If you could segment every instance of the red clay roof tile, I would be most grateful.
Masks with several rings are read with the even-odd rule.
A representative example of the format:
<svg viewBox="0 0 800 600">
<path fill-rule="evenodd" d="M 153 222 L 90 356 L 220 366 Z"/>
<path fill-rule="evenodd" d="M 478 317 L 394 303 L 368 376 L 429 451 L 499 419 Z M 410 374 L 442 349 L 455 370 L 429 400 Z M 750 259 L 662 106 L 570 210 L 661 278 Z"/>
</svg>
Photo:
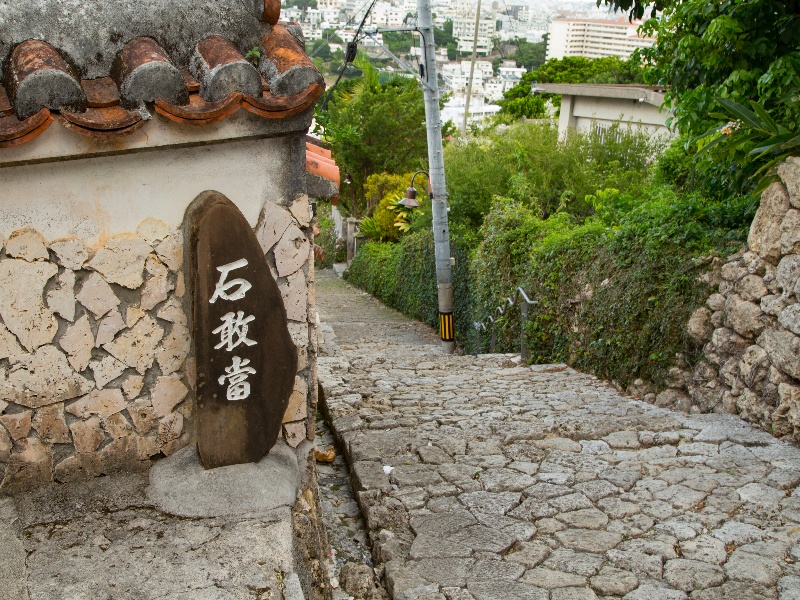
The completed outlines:
<svg viewBox="0 0 800 600">
<path fill-rule="evenodd" d="M 13 107 L 7 95 L 4 87 L 0 84 L 0 117 L 4 117 L 13 114 Z"/>
<path fill-rule="evenodd" d="M 302 111 L 313 103 L 322 94 L 323 90 L 322 86 L 313 84 L 301 92 L 292 96 L 276 96 L 269 91 L 263 92 L 262 96 L 258 98 L 244 94 L 245 109 L 256 109 L 251 111 L 255 114 L 270 113 L 269 115 L 262 115 L 271 118 L 278 116 L 286 116 L 287 111 L 298 109 L 296 112 Z"/>
<path fill-rule="evenodd" d="M 277 96 L 289 96 L 294 95 L 314 84 L 325 85 L 321 75 L 296 39 L 284 26 L 279 24 L 274 26 L 271 32 L 261 40 L 262 58 L 259 63 L 259 68 L 269 83 L 271 92 Z"/>
<path fill-rule="evenodd" d="M 130 125 L 114 129 L 97 129 L 89 127 L 85 127 L 69 121 L 62 113 L 57 117 L 61 125 L 70 130 L 88 137 L 99 140 L 103 140 L 114 139 L 126 136 L 134 132 L 143 127 L 146 122 L 143 118 Z M 110 109 L 89 109 L 102 111 Z"/>
<path fill-rule="evenodd" d="M 160 98 L 175 104 L 185 104 L 188 100 L 188 92 L 181 74 L 171 61 L 165 50 L 152 38 L 142 36 L 130 40 L 117 55 L 112 67 L 111 75 L 119 88 L 123 104 L 128 108 L 133 108 L 143 102 L 151 102 Z"/>
<path fill-rule="evenodd" d="M 41 126 L 44 122 L 51 118 L 49 109 L 43 108 L 35 114 L 27 119 L 21 120 L 17 117 L 13 115 L 0 119 L 0 141 L 8 141 L 22 136 Z"/>
<path fill-rule="evenodd" d="M 27 142 L 36 137 L 49 127 L 53 120 L 51 113 L 48 108 L 43 108 L 34 115 L 25 120 L 20 120 L 14 115 L 0 119 L 0 148 L 4 148 L 19 145 Z"/>
<path fill-rule="evenodd" d="M 66 111 L 61 111 L 61 116 L 74 125 L 94 130 L 117 130 L 126 128 L 137 123 L 143 119 L 139 112 L 125 109 L 120 106 L 110 106 L 112 107 L 90 108 L 82 113 L 77 113 Z"/>
<path fill-rule="evenodd" d="M 103 108 L 120 104 L 120 96 L 119 91 L 113 79 L 109 77 L 105 77 L 97 79 L 80 81 L 87 98 L 87 107 L 94 108 Z"/>
<path fill-rule="evenodd" d="M 14 47 L 7 61 L 5 82 L 6 90 L 14 106 L 16 114 L 22 119 L 26 119 L 45 107 L 55 110 L 66 108 L 73 110 L 83 110 L 86 106 L 86 98 L 74 68 L 65 60 L 57 50 L 45 42 L 31 39 L 21 43 Z"/>
<path fill-rule="evenodd" d="M 190 65 L 190 71 L 200 83 L 200 94 L 205 100 L 212 101 L 221 100 L 234 91 L 256 95 L 260 93 L 262 89 L 261 77 L 255 67 L 247 61 L 235 45 L 224 37 L 217 35 L 209 35 L 197 44 Z"/>
<path fill-rule="evenodd" d="M 129 134 L 146 124 L 145 103 L 154 102 L 155 112 L 175 122 L 196 125 L 215 123 L 232 115 L 243 106 L 252 113 L 269 119 L 290 117 L 310 108 L 324 91 L 324 81 L 293 35 L 282 25 L 276 25 L 263 41 L 262 64 L 266 65 L 260 72 L 243 58 L 240 50 L 229 39 L 216 35 L 209 36 L 198 42 L 190 69 L 176 67 L 163 47 L 150 37 L 136 37 L 127 42 L 117 54 L 109 77 L 79 80 L 70 59 L 48 44 L 38 40 L 29 40 L 15 46 L 6 64 L 5 88 L 0 84 L 0 148 L 25 143 L 43 132 L 55 119 L 49 109 L 59 111 L 58 120 L 64 127 L 95 139 L 105 139 Z M 213 89 L 216 94 L 226 93 L 224 97 L 213 101 L 205 99 L 197 92 Z M 265 12 L 279 6 L 272 0 L 265 0 Z M 25 81 L 34 73 L 38 74 L 24 90 Z"/>
<path fill-rule="evenodd" d="M 161 100 L 155 102 L 156 112 L 176 122 L 189 124 L 202 125 L 217 122 L 233 114 L 241 108 L 242 102 L 242 93 L 234 92 L 221 100 L 214 102 L 208 102 L 196 93 L 190 94 L 189 103 L 183 106 L 170 104 Z"/>
<path fill-rule="evenodd" d="M 280 16 L 281 0 L 264 0 L 264 7 L 262 20 L 272 25 L 274 25 L 278 23 Z"/>
<path fill-rule="evenodd" d="M 184 79 L 184 83 L 186 87 L 189 92 L 198 92 L 200 88 L 200 84 L 192 75 L 187 68 L 181 68 L 180 71 Z"/>
</svg>

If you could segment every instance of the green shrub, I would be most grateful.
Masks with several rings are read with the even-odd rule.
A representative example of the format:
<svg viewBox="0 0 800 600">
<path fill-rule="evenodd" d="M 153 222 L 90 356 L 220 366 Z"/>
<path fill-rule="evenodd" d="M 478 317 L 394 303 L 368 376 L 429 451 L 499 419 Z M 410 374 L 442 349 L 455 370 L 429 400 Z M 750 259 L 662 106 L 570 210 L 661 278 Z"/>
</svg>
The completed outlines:
<svg viewBox="0 0 800 600">
<path fill-rule="evenodd" d="M 410 211 L 398 206 L 398 202 L 404 197 L 405 189 L 409 186 L 413 173 L 398 175 L 387 173 L 379 173 L 368 177 L 364 186 L 367 203 L 372 211 L 372 215 L 362 220 L 359 229 L 362 236 L 373 241 L 397 241 L 404 232 L 408 230 L 420 209 Z M 418 194 L 417 199 L 424 206 L 426 205 L 427 193 L 426 189 L 419 185 L 419 179 L 417 185 Z"/>
<path fill-rule="evenodd" d="M 330 203 L 317 201 L 317 222 L 320 232 L 314 240 L 316 244 L 322 247 L 324 251 L 324 257 L 322 261 L 315 261 L 315 268 L 320 269 L 331 268 L 335 260 L 336 250 L 336 236 L 334 228 L 334 222 L 331 216 L 331 207 Z"/>
<path fill-rule="evenodd" d="M 454 228 L 479 229 L 496 195 L 511 198 L 529 207 L 541 218 L 564 211 L 577 216 L 589 216 L 593 209 L 584 198 L 599 189 L 612 188 L 635 195 L 647 180 L 652 162 L 664 144 L 664 140 L 639 131 L 617 126 L 606 131 L 587 134 L 574 133 L 560 140 L 556 126 L 533 123 L 519 123 L 474 139 L 464 144 L 450 144 L 445 149 L 445 166 L 451 211 L 450 216 Z"/>
<path fill-rule="evenodd" d="M 538 304 L 530 309 L 526 330 L 529 351 L 534 362 L 567 362 L 580 369 L 626 385 L 638 376 L 661 384 L 679 354 L 691 364 L 700 352 L 684 332 L 690 313 L 704 301 L 710 291 L 700 278 L 712 254 L 728 254 L 741 246 L 746 236 L 748 218 L 746 203 L 741 200 L 723 205 L 694 194 L 679 196 L 669 186 L 651 186 L 636 198 L 613 189 L 600 191 L 589 199 L 597 214 L 583 222 L 561 212 L 544 220 L 520 202 L 497 198 L 482 228 L 482 239 L 472 263 L 471 294 L 477 320 L 482 320 L 520 285 Z M 515 307 L 497 321 L 498 351 L 519 351 L 520 312 Z M 469 350 L 484 350 L 486 336 Z"/>
<path fill-rule="evenodd" d="M 378 298 L 388 305 L 413 318 L 434 327 L 438 327 L 438 303 L 433 231 L 421 231 L 405 235 L 398 244 L 369 242 L 360 247 L 356 256 L 345 274 L 347 280 Z M 452 271 L 454 298 L 454 324 L 457 340 L 463 343 L 474 338 L 469 294 L 469 258 L 462 243 L 456 238 L 451 238 L 451 254 L 455 259 L 455 266 Z"/>
</svg>

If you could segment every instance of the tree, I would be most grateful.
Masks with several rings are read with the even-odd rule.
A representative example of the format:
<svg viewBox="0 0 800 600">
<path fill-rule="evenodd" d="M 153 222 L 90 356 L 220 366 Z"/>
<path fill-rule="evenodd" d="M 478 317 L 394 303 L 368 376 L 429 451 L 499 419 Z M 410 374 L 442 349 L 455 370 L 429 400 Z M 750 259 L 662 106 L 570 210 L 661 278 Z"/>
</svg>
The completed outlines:
<svg viewBox="0 0 800 600">
<path fill-rule="evenodd" d="M 653 65 L 647 76 L 650 82 L 667 87 L 666 106 L 675 112 L 671 125 L 694 140 L 711 130 L 714 134 L 701 140 L 700 147 L 717 140 L 711 150 L 702 155 L 710 187 L 735 192 L 753 187 L 748 178 L 775 157 L 770 153 L 754 152 L 760 145 L 746 121 L 740 128 L 725 99 L 751 110 L 754 101 L 775 124 L 796 133 L 800 116 L 800 107 L 796 100 L 800 86 L 800 77 L 792 65 L 792 59 L 800 59 L 800 0 L 658 0 L 654 7 L 663 12 L 661 19 L 650 19 L 641 27 L 644 33 L 657 36 L 657 43 L 642 54 Z M 627 11 L 632 18 L 643 16 L 645 3 L 641 0 L 601 0 L 617 9 Z"/>
<path fill-rule="evenodd" d="M 437 47 L 447 47 L 451 44 L 456 44 L 456 40 L 453 36 L 453 21 L 449 19 L 443 24 L 443 28 L 434 27 L 434 39 Z"/>
<path fill-rule="evenodd" d="M 327 42 L 332 43 L 339 44 L 343 44 L 344 40 L 337 34 L 335 29 L 331 28 L 323 30 L 323 36 Z"/>
<path fill-rule="evenodd" d="M 332 53 L 329 44 L 323 39 L 319 39 L 314 41 L 311 51 L 310 55 L 322 59 L 322 61 L 326 62 L 330 61 L 332 57 Z"/>
<path fill-rule="evenodd" d="M 380 82 L 377 71 L 360 55 L 354 63 L 363 73 L 363 77 L 342 83 L 335 91 L 329 103 L 327 113 L 317 109 L 317 122 L 324 130 L 325 139 L 330 142 L 334 158 L 344 173 L 348 172 L 352 180 L 351 185 L 342 185 L 341 202 L 351 215 L 358 217 L 367 215 L 373 207 L 367 202 L 364 186 L 368 177 L 376 173 L 403 173 L 426 167 L 427 145 L 423 97 L 415 80 L 403 77 L 395 77 L 384 83 Z"/>
<path fill-rule="evenodd" d="M 520 83 L 506 92 L 500 104 L 504 113 L 517 117 L 540 118 L 545 116 L 543 99 L 540 95 L 535 102 L 531 89 L 533 82 L 548 83 L 596 83 L 615 84 L 638 83 L 642 82 L 643 70 L 639 62 L 635 60 L 624 60 L 614 57 L 592 59 L 581 57 L 566 57 L 562 59 L 551 59 L 535 70 L 523 75 Z M 557 97 L 556 105 L 561 100 Z"/>
<path fill-rule="evenodd" d="M 630 15 L 631 21 L 644 17 L 646 11 L 649 7 L 651 17 L 655 17 L 657 12 L 662 11 L 669 6 L 682 1 L 680 0 L 597 0 L 597 6 L 604 4 L 613 7 L 614 12 L 619 11 L 625 12 Z"/>
<path fill-rule="evenodd" d="M 546 48 L 546 41 L 542 41 L 534 43 L 530 43 L 521 38 L 516 38 L 514 42 L 517 51 L 511 56 L 516 62 L 518 67 L 523 67 L 529 70 L 536 69 L 545 62 Z"/>
<path fill-rule="evenodd" d="M 318 9 L 317 0 L 290 0 L 287 4 L 287 6 L 294 6 L 301 10 L 314 9 Z"/>
<path fill-rule="evenodd" d="M 545 118 L 547 114 L 544 98 L 539 95 L 535 96 L 529 93 L 515 97 L 505 97 L 499 103 L 502 108 L 502 112 L 510 115 L 516 118 Z"/>
<path fill-rule="evenodd" d="M 413 44 L 413 38 L 411 32 L 383 32 L 383 39 L 386 46 L 395 54 L 408 54 Z"/>
<path fill-rule="evenodd" d="M 605 84 L 624 83 L 641 83 L 643 79 L 643 70 L 639 62 L 635 60 L 625 60 L 615 57 L 607 57 L 594 59 L 582 57 L 566 57 L 562 59 L 551 59 L 532 72 L 528 73 L 524 76 L 529 82 L 556 83 L 601 83 Z"/>
</svg>

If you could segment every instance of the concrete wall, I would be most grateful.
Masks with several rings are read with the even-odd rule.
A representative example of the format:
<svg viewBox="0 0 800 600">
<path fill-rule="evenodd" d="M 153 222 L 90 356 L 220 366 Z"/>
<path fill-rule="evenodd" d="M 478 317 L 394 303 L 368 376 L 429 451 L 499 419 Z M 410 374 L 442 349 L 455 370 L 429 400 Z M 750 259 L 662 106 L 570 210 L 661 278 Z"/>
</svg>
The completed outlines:
<svg viewBox="0 0 800 600">
<path fill-rule="evenodd" d="M 283 435 L 292 447 L 312 436 L 316 399 L 316 332 L 314 315 L 312 239 L 308 197 L 305 193 L 305 118 L 293 120 L 293 131 L 273 138 L 253 129 L 250 138 L 214 140 L 185 147 L 181 142 L 146 148 L 96 146 L 93 151 L 65 161 L 44 157 L 39 165 L 7 161 L 0 171 L 0 216 L 5 229 L 0 258 L 0 440 L 0 492 L 17 490 L 54 480 L 67 481 L 149 464 L 150 459 L 171 453 L 194 441 L 194 397 L 195 373 L 190 330 L 191 302 L 184 283 L 184 211 L 201 191 L 216 190 L 231 198 L 254 227 L 284 300 L 292 336 L 300 358 L 294 392 L 284 419 Z"/>
<path fill-rule="evenodd" d="M 658 107 L 648 103 L 635 100 L 563 95 L 559 123 L 559 133 L 564 136 L 570 128 L 585 132 L 589 131 L 598 124 L 608 126 L 618 122 L 625 124 L 636 124 L 641 128 L 654 134 L 672 135 L 666 125 L 667 112 L 662 112 Z"/>
</svg>

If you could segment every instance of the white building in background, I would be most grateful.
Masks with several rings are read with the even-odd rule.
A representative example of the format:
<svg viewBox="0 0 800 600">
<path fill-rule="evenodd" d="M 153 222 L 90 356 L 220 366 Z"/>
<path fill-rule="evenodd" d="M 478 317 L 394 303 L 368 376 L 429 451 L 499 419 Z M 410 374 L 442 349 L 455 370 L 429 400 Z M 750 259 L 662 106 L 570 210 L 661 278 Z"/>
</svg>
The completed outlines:
<svg viewBox="0 0 800 600">
<path fill-rule="evenodd" d="M 631 23 L 625 18 L 617 20 L 583 19 L 553 19 L 550 24 L 546 59 L 559 59 L 569 56 L 580 56 L 588 58 L 613 57 L 628 58 L 636 49 L 649 47 L 654 44 L 655 38 L 641 36 L 638 32 L 639 23 Z"/>
<path fill-rule="evenodd" d="M 373 25 L 379 25 L 393 27 L 397 27 L 401 26 L 406 15 L 404 4 L 395 4 L 384 1 L 376 2 L 371 12 L 369 22 Z"/>
<path fill-rule="evenodd" d="M 484 101 L 492 102 L 502 99 L 504 93 L 519 83 L 521 76 L 527 71 L 523 68 L 517 68 L 515 61 L 507 61 L 500 67 L 498 76 L 494 76 L 492 62 L 478 60 L 475 64 L 473 83 L 472 102 L 483 105 Z M 464 60 L 460 62 L 451 62 L 441 65 L 440 72 L 444 81 L 444 90 L 452 94 L 454 99 L 461 99 L 462 103 L 469 82 L 470 60 Z"/>
<path fill-rule="evenodd" d="M 493 104 L 484 104 L 482 95 L 477 93 L 473 90 L 470 101 L 468 124 L 481 124 L 501 110 L 500 106 Z M 457 128 L 461 129 L 463 122 L 465 111 L 465 93 L 458 97 L 454 97 L 446 102 L 441 112 L 441 118 L 442 122 L 452 121 Z"/>
<path fill-rule="evenodd" d="M 467 87 L 469 78 L 470 68 L 470 60 L 464 60 L 460 62 L 452 62 L 442 65 L 440 72 L 448 90 L 454 92 L 461 91 Z M 493 70 L 492 63 L 488 61 L 480 61 L 476 60 L 475 66 L 473 88 L 476 82 L 481 83 L 484 79 L 493 78 Z"/>
<path fill-rule="evenodd" d="M 669 112 L 662 108 L 664 97 L 664 90 L 647 86 L 621 85 L 538 83 L 537 87 L 538 91 L 554 94 L 558 94 L 562 97 L 559 121 L 559 134 L 563 136 L 571 130 L 586 132 L 593 131 L 602 132 L 607 130 L 616 123 L 644 130 L 653 135 L 671 136 L 672 134 L 666 124 Z"/>
<path fill-rule="evenodd" d="M 300 24 L 302 32 L 306 42 L 312 42 L 322 38 L 323 30 L 318 22 L 301 22 Z"/>
<path fill-rule="evenodd" d="M 457 48 L 458 52 L 472 53 L 475 29 L 475 13 L 470 16 L 461 16 L 453 19 L 453 35 L 457 42 Z M 496 20 L 492 17 L 488 18 L 482 17 L 479 22 L 477 48 L 476 53 L 479 55 L 490 55 L 493 46 L 492 39 L 496 31 Z"/>
</svg>

